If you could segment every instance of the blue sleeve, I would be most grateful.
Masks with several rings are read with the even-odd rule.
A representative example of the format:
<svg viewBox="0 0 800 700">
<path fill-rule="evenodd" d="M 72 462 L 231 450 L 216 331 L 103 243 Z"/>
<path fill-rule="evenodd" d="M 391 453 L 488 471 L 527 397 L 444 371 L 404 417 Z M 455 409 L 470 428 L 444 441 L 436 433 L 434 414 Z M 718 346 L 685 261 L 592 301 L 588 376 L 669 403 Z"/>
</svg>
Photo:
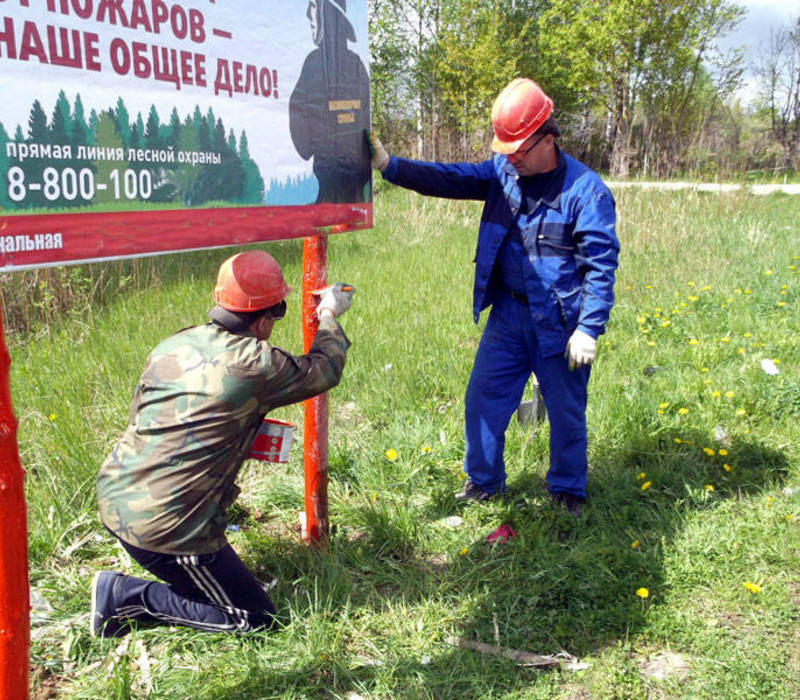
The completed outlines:
<svg viewBox="0 0 800 700">
<path fill-rule="evenodd" d="M 574 231 L 577 248 L 578 272 L 583 278 L 578 329 L 595 338 L 604 332 L 614 301 L 613 288 L 618 261 L 619 245 L 615 230 L 616 218 L 614 201 L 610 192 L 603 186 L 602 190 L 589 192 L 580 209 Z"/>
<path fill-rule="evenodd" d="M 389 163 L 382 174 L 383 178 L 390 182 L 426 195 L 455 199 L 469 199 L 484 200 L 488 193 L 490 182 L 496 177 L 491 159 L 478 164 L 464 163 L 445 164 L 432 162 L 415 161 L 391 156 Z"/>
</svg>

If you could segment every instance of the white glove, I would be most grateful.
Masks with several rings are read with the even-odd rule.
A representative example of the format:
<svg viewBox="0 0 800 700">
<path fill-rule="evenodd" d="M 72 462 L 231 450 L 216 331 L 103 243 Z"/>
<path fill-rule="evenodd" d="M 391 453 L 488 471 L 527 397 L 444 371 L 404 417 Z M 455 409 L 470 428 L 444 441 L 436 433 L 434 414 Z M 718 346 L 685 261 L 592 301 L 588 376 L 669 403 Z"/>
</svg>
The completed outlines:
<svg viewBox="0 0 800 700">
<path fill-rule="evenodd" d="M 566 347 L 565 356 L 568 358 L 570 370 L 585 365 L 591 365 L 595 357 L 597 340 L 587 334 L 579 330 L 575 330 L 569 340 Z"/>
<path fill-rule="evenodd" d="M 389 163 L 389 155 L 385 148 L 377 136 L 371 130 L 365 130 L 365 134 L 367 139 L 371 161 L 371 164 L 373 168 L 383 172 Z"/>
<path fill-rule="evenodd" d="M 341 283 L 336 283 L 317 290 L 313 290 L 313 294 L 320 295 L 320 300 L 316 310 L 318 319 L 322 319 L 326 314 L 335 317 L 342 315 L 350 307 L 355 289 L 352 285 Z"/>
</svg>

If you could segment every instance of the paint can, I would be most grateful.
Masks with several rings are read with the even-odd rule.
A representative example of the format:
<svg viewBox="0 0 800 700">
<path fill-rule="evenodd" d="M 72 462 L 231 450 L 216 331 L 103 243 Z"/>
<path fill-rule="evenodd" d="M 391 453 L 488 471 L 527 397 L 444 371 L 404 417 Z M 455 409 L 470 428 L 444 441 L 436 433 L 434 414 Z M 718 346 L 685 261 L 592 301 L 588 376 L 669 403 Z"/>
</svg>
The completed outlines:
<svg viewBox="0 0 800 700">
<path fill-rule="evenodd" d="M 294 424 L 265 417 L 255 437 L 248 454 L 248 458 L 269 462 L 287 463 L 292 440 Z"/>
</svg>

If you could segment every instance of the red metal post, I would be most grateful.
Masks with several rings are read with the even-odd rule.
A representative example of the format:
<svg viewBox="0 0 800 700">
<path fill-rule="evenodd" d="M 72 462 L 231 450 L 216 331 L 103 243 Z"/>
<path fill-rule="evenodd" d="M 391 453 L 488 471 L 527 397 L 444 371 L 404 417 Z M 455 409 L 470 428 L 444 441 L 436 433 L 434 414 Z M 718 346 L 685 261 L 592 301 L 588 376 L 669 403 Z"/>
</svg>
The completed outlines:
<svg viewBox="0 0 800 700">
<path fill-rule="evenodd" d="M 28 697 L 29 646 L 30 640 L 30 603 L 28 583 L 26 506 L 24 498 L 23 473 L 19 459 L 17 440 L 17 423 L 12 409 L 9 380 L 10 356 L 6 347 L 2 327 L 2 315 L 0 311 L 0 700 L 22 700 Z"/>
<path fill-rule="evenodd" d="M 323 543 L 327 538 L 329 529 L 327 489 L 328 477 L 328 398 L 327 392 L 304 402 L 305 415 L 303 432 L 304 450 L 306 539 L 310 544 Z M 327 278 L 327 236 L 315 236 L 304 239 L 303 251 L 302 302 L 304 353 L 309 350 L 318 327 L 318 322 L 315 311 L 317 301 L 311 292 L 325 285 Z"/>
</svg>

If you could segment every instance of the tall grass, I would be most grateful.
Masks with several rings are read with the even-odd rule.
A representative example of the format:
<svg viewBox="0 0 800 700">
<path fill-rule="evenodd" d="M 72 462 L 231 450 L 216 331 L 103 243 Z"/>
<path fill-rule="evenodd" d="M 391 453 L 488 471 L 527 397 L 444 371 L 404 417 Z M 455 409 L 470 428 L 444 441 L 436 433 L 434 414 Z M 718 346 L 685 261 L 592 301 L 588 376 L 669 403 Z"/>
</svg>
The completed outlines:
<svg viewBox="0 0 800 700">
<path fill-rule="evenodd" d="M 101 529 L 95 514 L 94 476 L 126 421 L 129 398 L 146 356 L 157 340 L 186 325 L 203 322 L 216 267 L 229 251 L 186 254 L 160 260 L 136 295 L 121 286 L 79 315 L 53 316 L 35 332 L 11 334 L 12 387 L 27 478 L 32 586 L 53 606 L 45 625 L 35 627 L 32 654 L 38 685 L 59 697 L 109 698 L 420 697 L 643 698 L 647 697 L 794 698 L 800 694 L 800 535 L 800 459 L 799 299 L 800 201 L 791 197 L 618 191 L 622 253 L 613 318 L 601 341 L 590 389 L 590 503 L 577 522 L 550 506 L 545 487 L 548 426 L 510 426 L 507 443 L 509 495 L 486 504 L 459 506 L 452 496 L 461 483 L 463 393 L 482 328 L 471 321 L 471 274 L 480 204 L 438 201 L 387 189 L 378 194 L 376 229 L 330 238 L 328 276 L 357 286 L 355 304 L 341 322 L 353 343 L 342 383 L 331 393 L 330 464 L 331 541 L 325 552 L 312 553 L 300 542 L 297 515 L 303 506 L 302 455 L 298 445 L 287 466 L 246 465 L 231 541 L 264 580 L 278 579 L 272 592 L 282 625 L 276 632 L 238 637 L 207 636 L 187 629 L 140 630 L 122 646 L 88 637 L 88 584 L 97 569 L 137 570 Z M 566 651 L 589 664 L 588 670 L 542 672 L 447 644 L 449 635 L 545 654 Z M 299 294 L 292 295 L 288 317 L 275 327 L 275 343 L 300 352 Z M 292 286 L 300 286 L 300 242 L 292 241 L 265 246 L 279 259 Z M 642 668 L 667 652 L 679 654 L 685 666 L 660 680 Z M 518 533 L 504 546 L 488 546 L 483 538 L 503 521 Z M 775 360 L 781 375 L 769 377 L 759 365 L 764 357 Z M 299 406 L 275 413 L 302 426 Z M 458 514 L 463 524 L 453 527 L 445 517 Z"/>
</svg>

